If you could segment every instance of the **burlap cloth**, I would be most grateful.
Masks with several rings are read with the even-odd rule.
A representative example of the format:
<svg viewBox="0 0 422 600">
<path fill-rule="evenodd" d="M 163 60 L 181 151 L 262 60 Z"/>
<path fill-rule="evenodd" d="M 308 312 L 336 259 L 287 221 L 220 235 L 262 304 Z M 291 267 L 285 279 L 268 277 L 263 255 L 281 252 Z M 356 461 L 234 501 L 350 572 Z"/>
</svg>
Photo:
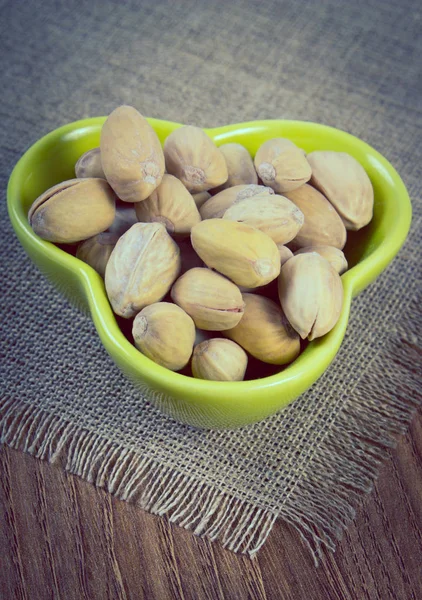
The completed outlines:
<svg viewBox="0 0 422 600">
<path fill-rule="evenodd" d="M 420 328 L 417 306 L 420 244 L 421 140 L 421 14 L 416 2 L 289 2 L 114 2 L 25 3 L 13 1 L 1 2 L 1 203 L 1 403 L 0 413 L 1 441 L 54 462 L 113 493 L 192 530 L 221 541 L 227 548 L 254 554 L 264 542 L 277 516 L 295 525 L 317 557 L 323 543 L 332 548 L 351 519 L 360 496 L 370 490 L 381 460 L 397 434 L 406 428 L 417 402 L 417 350 Z M 90 318 L 80 314 L 52 288 L 26 256 L 13 233 L 6 214 L 5 189 L 11 169 L 27 147 L 48 131 L 76 119 L 106 114 L 122 103 L 133 104 L 145 115 L 204 126 L 267 118 L 307 119 L 345 129 L 379 149 L 402 175 L 413 201 L 414 213 L 411 235 L 397 258 L 375 283 L 353 302 L 348 332 L 336 360 L 315 386 L 279 415 L 238 431 L 217 432 L 196 430 L 165 417 L 138 394 L 113 363 L 99 341 Z"/>
</svg>

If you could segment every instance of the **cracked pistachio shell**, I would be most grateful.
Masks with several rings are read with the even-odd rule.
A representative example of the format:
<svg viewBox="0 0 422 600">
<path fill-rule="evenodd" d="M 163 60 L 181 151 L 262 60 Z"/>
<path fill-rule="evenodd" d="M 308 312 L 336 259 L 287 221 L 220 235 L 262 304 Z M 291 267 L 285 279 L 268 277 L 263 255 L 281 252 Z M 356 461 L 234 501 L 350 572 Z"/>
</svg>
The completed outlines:
<svg viewBox="0 0 422 600">
<path fill-rule="evenodd" d="M 293 202 L 281 195 L 270 195 L 259 195 L 250 197 L 234 204 L 224 213 L 223 219 L 240 222 L 258 229 L 273 239 L 276 244 L 285 244 L 291 241 L 299 232 L 304 222 L 304 217 L 302 212 Z"/>
<path fill-rule="evenodd" d="M 108 232 L 103 232 L 80 243 L 77 249 L 76 257 L 88 264 L 93 268 L 104 278 L 106 266 L 111 253 L 120 237 L 116 234 Z"/>
<path fill-rule="evenodd" d="M 138 202 L 147 199 L 161 182 L 165 167 L 163 151 L 158 136 L 145 118 L 134 108 L 130 106 L 120 106 L 111 113 L 102 127 L 100 143 L 102 166 L 108 182 L 122 201 L 129 202 Z"/>
<path fill-rule="evenodd" d="M 169 134 L 164 145 L 164 153 L 167 172 L 178 178 L 191 193 L 197 193 L 219 186 L 227 180 L 228 175 L 226 163 L 223 155 L 214 142 L 201 128 L 193 126 L 182 126 Z"/>
<path fill-rule="evenodd" d="M 211 198 L 211 194 L 207 191 L 202 191 L 204 192 L 199 192 L 192 195 L 193 198 L 198 209 L 200 209 L 205 202 Z"/>
<path fill-rule="evenodd" d="M 259 147 L 254 160 L 255 167 L 258 174 L 264 184 L 273 188 L 276 193 L 281 194 L 298 188 L 309 180 L 312 173 L 311 168 L 306 159 L 304 152 L 288 139 L 282 138 L 273 138 L 265 142 Z"/>
<path fill-rule="evenodd" d="M 243 381 L 248 361 L 247 353 L 237 344 L 230 340 L 222 338 L 214 338 L 207 341 L 204 341 L 195 347 L 193 352 L 191 364 L 194 378 L 217 381 Z"/>
<path fill-rule="evenodd" d="M 286 197 L 290 199 L 302 212 L 304 216 L 304 224 L 293 240 L 294 247 L 304 247 L 312 245 L 327 245 L 334 246 L 341 249 L 345 246 L 347 234 L 346 229 L 341 218 L 331 203 L 317 190 L 307 183 L 296 190 L 286 193 Z"/>
<path fill-rule="evenodd" d="M 274 241 L 267 235 L 254 227 L 233 221 L 218 218 L 203 221 L 192 228 L 191 235 L 192 246 L 207 266 L 221 273 L 230 279 L 236 284 L 251 288 L 259 287 L 268 283 L 276 278 L 280 271 L 280 258 L 278 249 Z"/>
<path fill-rule="evenodd" d="M 244 315 L 237 326 L 224 332 L 225 336 L 237 343 L 254 357 L 266 363 L 280 365 L 289 363 L 297 357 L 300 351 L 300 337 L 291 327 L 279 305 L 266 297 L 251 293 L 243 293 L 243 299 L 245 303 Z"/>
<path fill-rule="evenodd" d="M 141 310 L 136 316 L 133 323 L 132 333 L 135 345 L 141 352 L 156 363 L 173 371 L 177 371 L 183 368 L 189 361 L 192 354 L 195 337 L 195 326 L 191 317 L 177 305 L 166 302 L 159 302 L 150 305 Z"/>
<path fill-rule="evenodd" d="M 50 188 L 35 200 L 30 209 L 28 215 L 29 222 L 35 233 L 45 240 L 57 243 L 75 243 L 91 237 L 106 230 L 113 222 L 115 215 L 115 194 L 105 179 L 93 178 L 67 180 Z"/>
<path fill-rule="evenodd" d="M 226 162 L 228 173 L 228 178 L 226 182 L 215 191 L 220 191 L 224 189 L 239 185 L 250 184 L 257 184 L 258 180 L 253 161 L 251 156 L 247 150 L 243 145 L 236 143 L 230 143 L 219 146 L 220 151 L 223 153 Z"/>
<path fill-rule="evenodd" d="M 142 202 L 134 204 L 137 217 L 140 222 L 158 222 L 163 224 L 166 228 L 168 233 L 180 236 L 185 236 L 189 235 L 192 227 L 201 220 L 198 209 L 192 196 L 181 182 L 175 177 L 169 174 L 165 174 L 160 185 L 154 191 L 151 196 Z"/>
<path fill-rule="evenodd" d="M 252 196 L 266 194 L 274 194 L 274 192 L 271 188 L 264 186 L 252 184 L 246 185 L 238 185 L 222 191 L 213 196 L 200 207 L 200 212 L 202 219 L 221 218 L 229 207 L 230 208 L 234 204 Z"/>
<path fill-rule="evenodd" d="M 199 329 L 215 331 L 220 331 L 235 326 L 243 316 L 243 302 L 241 293 L 237 286 L 221 275 L 207 268 L 193 268 L 182 275 L 174 284 L 171 291 L 171 299 L 190 315 Z"/>
<path fill-rule="evenodd" d="M 105 274 L 105 285 L 108 297 L 115 313 L 125 318 L 131 318 L 145 307 L 159 301 L 167 294 L 180 271 L 180 252 L 178 247 L 161 223 L 137 223 L 119 238 L 108 261 Z"/>
<path fill-rule="evenodd" d="M 316 151 L 308 154 L 307 159 L 312 168 L 312 176 L 311 183 L 322 192 L 338 212 L 348 230 L 357 230 L 368 224 L 371 220 L 373 215 L 374 195 L 372 184 L 366 172 L 359 162 L 347 153 L 330 151 Z"/>
<path fill-rule="evenodd" d="M 106 179 L 102 166 L 101 161 L 100 147 L 97 147 L 86 152 L 80 157 L 75 166 L 75 174 L 77 178 L 85 178 L 89 177 L 100 178 Z"/>
<path fill-rule="evenodd" d="M 281 269 L 278 281 L 278 288 L 280 303 L 283 310 L 292 327 L 296 330 L 303 339 L 307 338 L 311 340 L 323 336 L 333 328 L 338 321 L 341 311 L 343 299 L 343 288 L 341 278 L 337 272 L 326 259 L 316 253 L 304 253 L 295 256 L 286 262 Z"/>
<path fill-rule="evenodd" d="M 310 253 L 315 252 L 327 260 L 340 275 L 344 273 L 348 268 L 348 263 L 343 251 L 335 247 L 326 245 L 315 245 L 301 248 L 295 252 L 295 255 L 306 253 Z"/>
</svg>

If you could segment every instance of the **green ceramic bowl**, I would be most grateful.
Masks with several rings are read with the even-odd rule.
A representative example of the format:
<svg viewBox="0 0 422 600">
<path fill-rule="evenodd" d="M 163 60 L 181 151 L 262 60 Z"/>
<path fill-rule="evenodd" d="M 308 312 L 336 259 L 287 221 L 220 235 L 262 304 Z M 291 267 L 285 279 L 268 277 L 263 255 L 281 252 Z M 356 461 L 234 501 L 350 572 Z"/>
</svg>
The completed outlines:
<svg viewBox="0 0 422 600">
<path fill-rule="evenodd" d="M 336 355 L 346 331 L 351 300 L 376 278 L 394 257 L 405 240 L 411 222 L 411 205 L 404 183 L 389 162 L 370 146 L 345 132 L 325 126 L 308 122 L 274 120 L 243 123 L 206 130 L 217 144 L 236 142 L 243 144 L 253 155 L 265 140 L 275 137 L 287 137 L 307 151 L 320 150 L 346 151 L 355 157 L 367 171 L 375 191 L 374 218 L 368 226 L 349 237 L 345 252 L 351 268 L 342 277 L 344 288 L 344 303 L 340 319 L 334 329 L 322 338 L 311 342 L 300 356 L 288 367 L 274 375 L 242 382 L 212 382 L 200 380 L 166 370 L 138 352 L 119 328 L 106 296 L 102 279 L 92 268 L 56 246 L 39 238 L 28 225 L 27 215 L 30 205 L 39 194 L 57 182 L 74 177 L 74 165 L 82 153 L 98 145 L 104 117 L 74 122 L 49 133 L 32 146 L 18 162 L 11 175 L 7 193 L 9 215 L 16 234 L 29 256 L 45 275 L 76 305 L 89 311 L 103 345 L 120 368 L 141 391 L 162 410 L 177 419 L 194 426 L 209 428 L 234 428 L 258 421 L 282 409 L 310 387 L 323 373 Z M 179 124 L 149 119 L 162 142 Z"/>
</svg>

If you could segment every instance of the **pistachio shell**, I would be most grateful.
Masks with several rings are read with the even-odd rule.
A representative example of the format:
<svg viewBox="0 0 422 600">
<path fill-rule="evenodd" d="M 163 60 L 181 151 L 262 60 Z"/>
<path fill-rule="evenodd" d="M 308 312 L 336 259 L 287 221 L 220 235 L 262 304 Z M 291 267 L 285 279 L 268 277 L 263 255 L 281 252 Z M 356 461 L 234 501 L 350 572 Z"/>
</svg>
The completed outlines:
<svg viewBox="0 0 422 600">
<path fill-rule="evenodd" d="M 282 138 L 273 138 L 263 143 L 257 151 L 254 161 L 257 172 L 264 184 L 273 188 L 275 192 L 281 194 L 295 189 L 307 182 L 310 178 L 312 173 L 303 151 L 288 139 Z"/>
<path fill-rule="evenodd" d="M 274 192 L 271 188 L 259 185 L 250 184 L 246 185 L 241 185 L 232 187 L 221 192 L 212 197 L 201 206 L 200 211 L 202 219 L 222 218 L 226 210 L 234 204 L 255 195 L 270 194 L 274 194 Z"/>
<path fill-rule="evenodd" d="M 245 303 L 244 315 L 237 326 L 224 332 L 225 336 L 236 342 L 254 357 L 266 363 L 281 365 L 286 364 L 294 360 L 300 352 L 300 339 L 298 334 L 292 329 L 281 309 L 276 303 L 266 297 L 244 292 L 242 296 Z"/>
<path fill-rule="evenodd" d="M 281 266 L 290 259 L 293 255 L 293 253 L 288 247 L 281 244 L 277 244 L 277 247 L 279 251 L 280 257 L 280 262 Z"/>
<path fill-rule="evenodd" d="M 119 238 L 120 237 L 116 234 L 108 232 L 103 232 L 80 243 L 77 249 L 76 257 L 88 264 L 93 268 L 104 278 L 106 266 L 112 251 Z"/>
<path fill-rule="evenodd" d="M 130 106 L 120 106 L 111 113 L 102 127 L 100 145 L 102 166 L 107 179 L 119 198 L 126 202 L 139 202 L 149 197 L 162 180 L 165 165 L 163 151 L 159 140 L 155 132 L 146 119 L 134 108 Z"/>
<path fill-rule="evenodd" d="M 172 131 L 165 141 L 164 150 L 167 171 L 181 180 L 186 187 L 191 193 L 195 193 L 208 190 L 225 182 L 228 176 L 226 163 L 223 155 L 212 140 L 202 129 L 192 126 L 184 126 Z"/>
<path fill-rule="evenodd" d="M 100 178 L 106 179 L 102 166 L 100 150 L 99 146 L 86 152 L 80 157 L 75 166 L 75 174 L 77 178 L 85 178 L 89 177 Z"/>
<path fill-rule="evenodd" d="M 198 209 L 200 209 L 203 204 L 208 200 L 211 198 L 211 194 L 207 191 L 202 191 L 204 192 L 199 192 L 192 195 L 193 198 Z"/>
<path fill-rule="evenodd" d="M 317 190 L 309 185 L 306 184 L 301 187 L 293 191 L 286 193 L 286 197 L 290 199 L 302 212 L 304 216 L 304 224 L 293 240 L 293 244 L 296 248 L 314 245 L 329 245 L 342 249 L 346 242 L 347 233 L 341 218 L 330 202 Z"/>
<path fill-rule="evenodd" d="M 91 237 L 106 230 L 113 222 L 115 215 L 115 194 L 109 185 L 104 179 L 94 178 L 74 179 L 63 182 L 50 188 L 35 200 L 28 213 L 28 219 L 35 233 L 46 240 L 58 243 L 75 243 Z"/>
<path fill-rule="evenodd" d="M 160 185 L 154 191 L 151 196 L 142 202 L 136 204 L 135 209 L 138 220 L 142 222 L 159 222 L 163 224 L 169 233 L 181 236 L 190 234 L 192 226 L 201 221 L 200 215 L 194 200 L 191 195 L 185 187 L 178 179 L 171 175 L 165 174 Z"/>
<path fill-rule="evenodd" d="M 223 153 L 226 162 L 228 173 L 228 177 L 227 181 L 214 191 L 218 192 L 234 186 L 246 184 L 257 184 L 258 180 L 253 161 L 251 156 L 247 150 L 243 145 L 236 143 L 230 143 L 219 146 L 220 151 Z"/>
<path fill-rule="evenodd" d="M 150 305 L 141 310 L 135 317 L 132 330 L 135 346 L 145 355 L 156 363 L 173 371 L 177 371 L 183 368 L 188 363 L 192 353 L 195 336 L 195 328 L 193 320 L 181 308 L 174 304 L 166 302 L 159 302 Z"/>
<path fill-rule="evenodd" d="M 359 162 L 347 153 L 330 151 L 318 151 L 308 154 L 307 159 L 312 168 L 312 176 L 311 183 L 323 193 L 340 215 L 347 230 L 357 230 L 368 224 L 371 220 L 373 215 L 374 195 L 372 184 L 366 172 Z"/>
<path fill-rule="evenodd" d="M 220 331 L 235 326 L 243 316 L 243 303 L 242 296 L 237 286 L 223 276 L 206 268 L 193 268 L 180 277 L 175 283 L 171 291 L 172 300 L 187 312 L 193 319 L 197 327 L 205 330 Z"/>
<path fill-rule="evenodd" d="M 227 276 L 236 284 L 248 287 L 257 287 L 270 282 L 278 276 L 280 269 L 280 259 L 279 252 L 275 243 L 271 238 L 259 230 L 244 224 L 222 219 L 209 219 L 195 225 L 191 232 L 191 241 L 194 249 L 208 267 L 212 268 Z"/>
<path fill-rule="evenodd" d="M 107 264 L 105 275 L 105 285 L 108 297 L 115 313 L 126 318 L 132 317 L 145 307 L 159 301 L 167 294 L 180 271 L 180 252 L 177 245 L 168 233 L 163 225 L 159 223 L 137 223 L 119 238 Z"/>
<path fill-rule="evenodd" d="M 304 216 L 300 209 L 292 202 L 283 196 L 275 195 L 259 195 L 248 198 L 236 203 L 226 210 L 223 216 L 224 219 L 240 222 L 255 227 L 273 239 L 278 244 L 285 244 L 291 241 L 298 233 L 304 222 Z"/>
<path fill-rule="evenodd" d="M 343 252 L 339 249 L 335 247 L 326 245 L 315 245 L 301 248 L 295 252 L 295 255 L 306 253 L 310 253 L 315 252 L 327 260 L 332 266 L 340 275 L 345 272 L 348 268 L 347 260 Z"/>
<path fill-rule="evenodd" d="M 270 298 L 271 299 L 277 299 L 278 302 L 277 280 L 273 280 L 272 282 L 263 286 L 252 288 L 240 285 L 238 286 L 242 294 L 246 292 L 251 293 L 260 294 Z M 280 266 L 290 258 L 294 254 L 286 247 L 277 245 L 280 255 Z M 283 251 L 285 248 L 286 252 Z"/>
<path fill-rule="evenodd" d="M 323 336 L 333 328 L 337 322 L 341 312 L 343 297 L 343 290 L 341 278 L 329 262 L 316 253 L 303 253 L 295 256 L 287 261 L 282 267 L 278 281 L 279 298 L 283 310 L 292 327 L 298 332 L 303 339 L 307 337 L 311 340 Z"/>
<path fill-rule="evenodd" d="M 204 341 L 195 347 L 192 356 L 192 372 L 194 377 L 207 380 L 222 381 L 241 381 L 244 377 L 248 360 L 246 352 L 237 344 L 230 340 L 222 338 L 214 338 L 207 341 Z"/>
</svg>

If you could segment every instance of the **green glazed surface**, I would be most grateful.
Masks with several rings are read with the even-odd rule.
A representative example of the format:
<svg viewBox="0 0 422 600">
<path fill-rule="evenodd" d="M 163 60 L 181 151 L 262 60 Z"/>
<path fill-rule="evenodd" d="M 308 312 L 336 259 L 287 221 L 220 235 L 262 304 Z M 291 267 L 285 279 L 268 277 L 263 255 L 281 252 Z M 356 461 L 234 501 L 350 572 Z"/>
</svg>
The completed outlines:
<svg viewBox="0 0 422 600">
<path fill-rule="evenodd" d="M 387 160 L 369 145 L 343 131 L 310 122 L 273 120 L 237 124 L 206 130 L 218 145 L 231 142 L 242 143 L 253 156 L 262 142 L 274 137 L 287 137 L 308 152 L 319 150 L 345 151 L 355 157 L 366 170 L 372 182 L 375 194 L 374 217 L 371 223 L 361 231 L 349 235 L 345 251 L 351 268 L 342 277 L 344 288 L 344 302 L 341 316 L 334 329 L 325 336 L 310 343 L 301 355 L 289 366 L 279 373 L 265 378 L 239 382 L 214 382 L 199 380 L 167 370 L 151 361 L 136 350 L 119 328 L 106 296 L 102 279 L 92 268 L 56 246 L 39 238 L 28 225 L 27 216 L 30 205 L 41 193 L 56 183 L 74 177 L 74 165 L 82 153 L 98 145 L 104 116 L 72 123 L 51 132 L 29 148 L 14 168 L 10 178 L 7 193 L 9 215 L 14 229 L 22 245 L 35 264 L 74 304 L 90 313 L 103 345 L 126 376 L 163 411 L 177 419 L 195 426 L 210 428 L 233 428 L 259 421 L 285 407 L 313 384 L 324 372 L 337 353 L 345 333 L 352 299 L 377 277 L 394 257 L 404 242 L 411 222 L 411 204 L 405 187 L 399 175 Z M 162 143 L 170 132 L 181 125 L 149 118 Z"/>
</svg>

